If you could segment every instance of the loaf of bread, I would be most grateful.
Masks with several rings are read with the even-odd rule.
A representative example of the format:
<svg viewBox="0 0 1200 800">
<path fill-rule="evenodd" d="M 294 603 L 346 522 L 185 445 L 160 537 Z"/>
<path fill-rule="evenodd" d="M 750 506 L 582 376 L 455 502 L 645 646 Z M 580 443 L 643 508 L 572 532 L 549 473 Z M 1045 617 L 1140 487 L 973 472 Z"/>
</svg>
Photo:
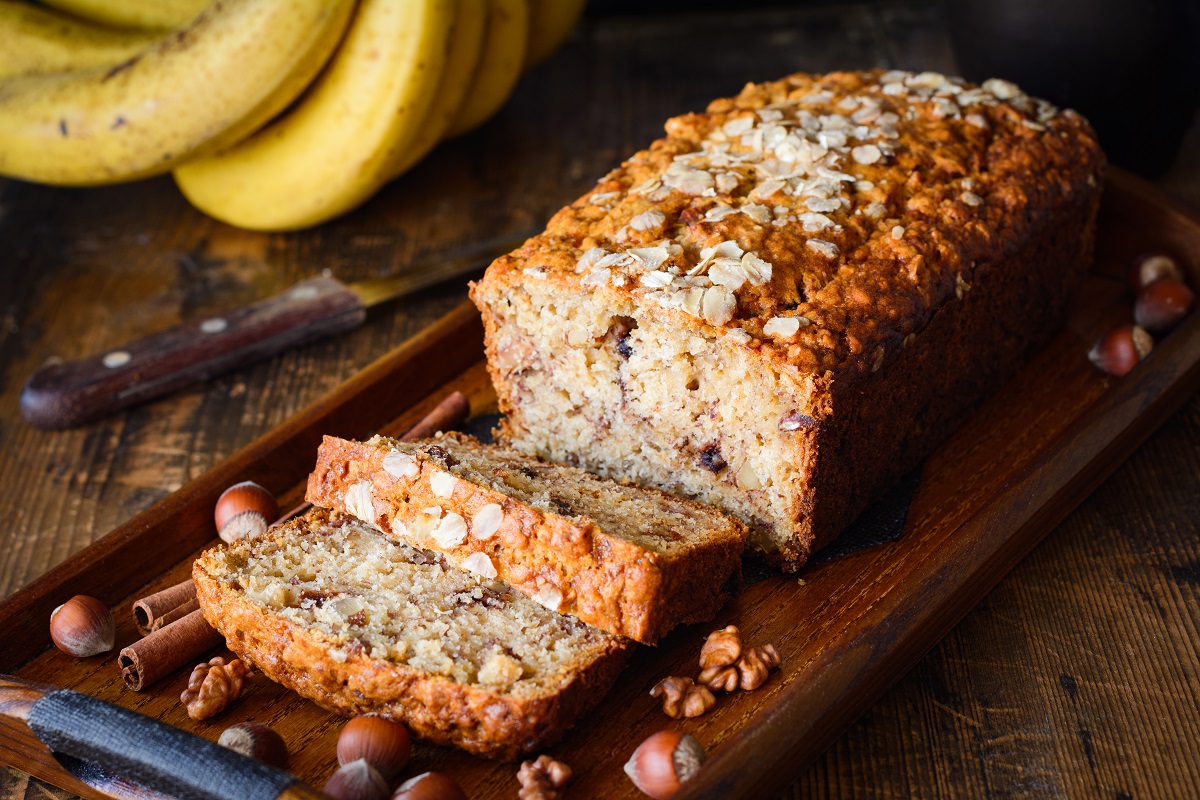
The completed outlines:
<svg viewBox="0 0 1200 800">
<path fill-rule="evenodd" d="M 605 176 L 592 191 L 554 216 L 544 232 L 495 262 L 471 292 L 484 317 L 488 366 L 505 415 L 500 437 L 521 451 L 658 487 L 722 507 L 750 525 L 750 543 L 789 570 L 797 567 L 948 435 L 985 393 L 1014 372 L 1024 355 L 1059 326 L 1068 299 L 1092 260 L 1104 157 L 1087 122 L 996 79 L 977 86 L 938 74 L 873 71 L 794 77 L 745 87 L 739 95 L 668 121 L 665 136 Z"/>
<path fill-rule="evenodd" d="M 635 644 L 550 611 L 507 586 L 449 566 L 440 556 L 399 543 L 352 517 L 318 508 L 254 539 L 211 549 L 195 562 L 193 575 L 204 617 L 225 636 L 229 647 L 269 677 L 332 711 L 349 715 L 375 712 L 404 722 L 419 737 L 488 757 L 509 759 L 547 747 L 606 693 Z"/>
<path fill-rule="evenodd" d="M 553 611 L 572 615 L 597 628 L 651 644 L 677 624 L 711 620 L 740 578 L 740 558 L 746 539 L 746 526 L 712 508 L 654 489 L 615 482 L 566 465 L 547 463 L 510 449 L 481 443 L 469 436 L 452 433 L 410 444 L 378 436 L 364 443 L 325 437 L 307 487 L 307 501 L 353 515 L 416 546 L 443 553 L 450 562 L 488 579 L 499 578 Z"/>
</svg>

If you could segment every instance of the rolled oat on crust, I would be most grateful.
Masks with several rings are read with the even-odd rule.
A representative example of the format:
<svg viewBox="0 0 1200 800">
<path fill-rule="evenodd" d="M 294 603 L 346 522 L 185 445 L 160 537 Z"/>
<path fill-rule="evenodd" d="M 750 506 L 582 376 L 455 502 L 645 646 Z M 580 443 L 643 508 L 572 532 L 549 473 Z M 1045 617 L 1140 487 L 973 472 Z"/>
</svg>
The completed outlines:
<svg viewBox="0 0 1200 800">
<path fill-rule="evenodd" d="M 305 496 L 313 504 L 349 513 L 412 545 L 443 553 L 451 563 L 490 578 L 499 578 L 553 611 L 573 615 L 591 626 L 651 644 L 679 624 L 711 620 L 740 578 L 740 556 L 745 546 L 746 526 L 717 510 L 658 490 L 604 479 L 568 465 L 549 463 L 507 448 L 483 444 L 469 436 L 453 433 L 409 443 L 378 437 L 362 443 L 325 436 Z"/>
<path fill-rule="evenodd" d="M 489 369 L 505 416 L 501 437 L 519 450 L 672 491 L 721 507 L 750 525 L 750 545 L 793 570 L 947 436 L 981 398 L 1015 371 L 1028 351 L 1058 327 L 1070 295 L 1091 262 L 1104 159 L 1088 122 L 995 79 L 978 86 L 939 74 L 875 71 L 794 76 L 745 88 L 736 96 L 666 122 L 667 135 L 616 168 L 518 250 L 495 261 L 471 293 L 483 316 Z"/>
<path fill-rule="evenodd" d="M 195 562 L 193 574 L 205 618 L 226 637 L 229 648 L 270 678 L 331 711 L 347 715 L 378 713 L 404 722 L 417 737 L 491 758 L 508 760 L 548 747 L 609 689 L 635 644 L 545 609 L 501 583 L 481 579 L 449 566 L 439 556 L 389 540 L 376 530 L 348 516 L 317 508 L 257 539 L 211 549 Z"/>
</svg>

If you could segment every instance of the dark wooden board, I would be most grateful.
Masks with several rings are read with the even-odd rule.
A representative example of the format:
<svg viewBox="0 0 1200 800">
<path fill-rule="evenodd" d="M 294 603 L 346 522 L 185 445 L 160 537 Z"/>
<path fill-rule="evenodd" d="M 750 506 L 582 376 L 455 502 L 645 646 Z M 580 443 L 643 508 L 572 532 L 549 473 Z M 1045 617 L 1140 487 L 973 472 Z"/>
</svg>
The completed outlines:
<svg viewBox="0 0 1200 800">
<path fill-rule="evenodd" d="M 673 633 L 656 648 L 641 648 L 611 694 L 551 752 L 575 767 L 577 796 L 637 796 L 619 768 L 639 741 L 654 730 L 673 725 L 693 733 L 711 753 L 709 764 L 680 797 L 758 797 L 780 789 L 820 753 L 957 622 L 1009 570 L 1200 385 L 1200 314 L 1158 344 L 1149 359 L 1122 380 L 1095 372 L 1083 354 L 1096 335 L 1131 315 L 1123 276 L 1130 257 L 1149 246 L 1170 247 L 1192 264 L 1200 264 L 1200 219 L 1147 184 L 1118 171 L 1109 183 L 1102 213 L 1099 261 L 1075 303 L 1067 326 L 925 464 L 902 539 L 809 568 L 797 576 L 776 575 L 751 585 L 730 603 L 713 625 L 738 623 L 748 641 L 776 643 L 784 666 L 759 692 L 723 696 L 712 714 L 679 724 L 667 719 L 646 692 L 668 674 L 693 674 L 699 646 L 711 626 L 692 626 Z M 211 509 L 217 493 L 233 482 L 251 477 L 280 494 L 286 504 L 297 500 L 321 433 L 363 437 L 373 431 L 401 432 L 450 390 L 466 390 L 477 410 L 487 410 L 494 397 L 482 367 L 479 323 L 472 307 L 462 306 L 319 401 L 1 604 L 0 625 L 6 636 L 0 670 L 84 691 L 213 738 L 227 725 L 252 718 L 279 728 L 293 749 L 292 770 L 318 786 L 332 770 L 339 719 L 260 678 L 232 709 L 208 723 L 191 722 L 178 701 L 187 668 L 136 695 L 120 682 L 114 654 L 78 661 L 49 648 L 46 620 L 52 608 L 74 593 L 92 593 L 113 606 L 119 620 L 118 647 L 136 637 L 128 607 L 134 598 L 183 578 L 196 553 L 212 541 Z M 418 747 L 409 771 L 439 768 L 456 774 L 474 798 L 512 796 L 515 769 L 439 748 Z M 105 796 L 67 777 L 19 724 L 2 723 L 0 760 L 88 797 Z"/>
</svg>

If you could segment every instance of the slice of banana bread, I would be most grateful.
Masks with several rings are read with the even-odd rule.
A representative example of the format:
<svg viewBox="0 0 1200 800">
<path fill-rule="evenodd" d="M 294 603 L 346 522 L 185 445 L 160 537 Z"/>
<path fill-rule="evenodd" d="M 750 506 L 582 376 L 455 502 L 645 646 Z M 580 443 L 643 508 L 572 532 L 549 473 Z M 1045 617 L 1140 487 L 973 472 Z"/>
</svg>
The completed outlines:
<svg viewBox="0 0 1200 800">
<path fill-rule="evenodd" d="M 635 644 L 550 611 L 502 583 L 454 568 L 438 555 L 402 544 L 348 515 L 317 508 L 259 537 L 213 548 L 195 562 L 193 576 L 204 617 L 225 636 L 229 647 L 272 679 L 331 711 L 351 715 L 374 712 L 403 721 L 419 737 L 487 757 L 507 759 L 546 748 L 606 693 Z"/>
<path fill-rule="evenodd" d="M 722 507 L 750 525 L 750 544 L 792 570 L 930 452 L 984 395 L 1016 370 L 1024 356 L 1061 324 L 1068 299 L 1091 261 L 1105 158 L 1086 119 L 1035 99 L 1002 79 L 975 85 L 931 72 L 872 71 L 803 75 L 747 86 L 736 96 L 666 122 L 666 136 L 606 175 L 592 191 L 555 215 L 544 232 L 493 263 L 471 292 L 483 315 L 489 369 L 505 416 L 500 438 L 523 452 L 670 490 Z"/>
<path fill-rule="evenodd" d="M 408 444 L 378 436 L 364 443 L 325 436 L 305 497 L 314 504 L 350 513 L 414 545 L 445 553 L 450 562 L 485 577 L 502 579 L 553 611 L 573 615 L 592 626 L 650 644 L 678 624 L 710 620 L 715 615 L 740 577 L 740 556 L 745 544 L 746 526 L 716 510 L 657 490 L 601 478 L 568 465 L 548 463 L 510 449 L 481 443 L 472 437 L 452 433 Z"/>
</svg>

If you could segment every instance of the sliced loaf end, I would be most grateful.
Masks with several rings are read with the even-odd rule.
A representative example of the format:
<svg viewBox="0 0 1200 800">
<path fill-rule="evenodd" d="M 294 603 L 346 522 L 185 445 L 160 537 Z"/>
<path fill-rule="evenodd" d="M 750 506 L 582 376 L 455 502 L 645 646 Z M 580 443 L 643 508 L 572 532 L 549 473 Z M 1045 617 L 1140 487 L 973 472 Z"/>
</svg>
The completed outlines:
<svg viewBox="0 0 1200 800">
<path fill-rule="evenodd" d="M 509 759 L 550 745 L 610 688 L 634 643 L 548 610 L 500 582 L 484 579 L 453 567 L 437 555 L 398 543 L 350 516 L 317 508 L 258 539 L 210 549 L 195 564 L 193 574 L 205 618 L 226 637 L 229 647 L 268 676 L 329 710 L 348 715 L 378 713 L 403 721 L 419 737 L 486 757 Z"/>
<path fill-rule="evenodd" d="M 746 526 L 714 509 L 658 490 L 602 478 L 572 466 L 548 463 L 508 448 L 483 444 L 468 436 L 446 433 L 434 439 L 406 443 L 380 437 L 361 443 L 326 437 L 308 485 L 308 501 L 350 513 L 409 543 L 445 553 L 450 562 L 487 577 L 498 577 L 554 611 L 573 615 L 595 627 L 651 644 L 678 624 L 712 619 L 728 596 L 728 586 L 738 580 Z"/>
</svg>

